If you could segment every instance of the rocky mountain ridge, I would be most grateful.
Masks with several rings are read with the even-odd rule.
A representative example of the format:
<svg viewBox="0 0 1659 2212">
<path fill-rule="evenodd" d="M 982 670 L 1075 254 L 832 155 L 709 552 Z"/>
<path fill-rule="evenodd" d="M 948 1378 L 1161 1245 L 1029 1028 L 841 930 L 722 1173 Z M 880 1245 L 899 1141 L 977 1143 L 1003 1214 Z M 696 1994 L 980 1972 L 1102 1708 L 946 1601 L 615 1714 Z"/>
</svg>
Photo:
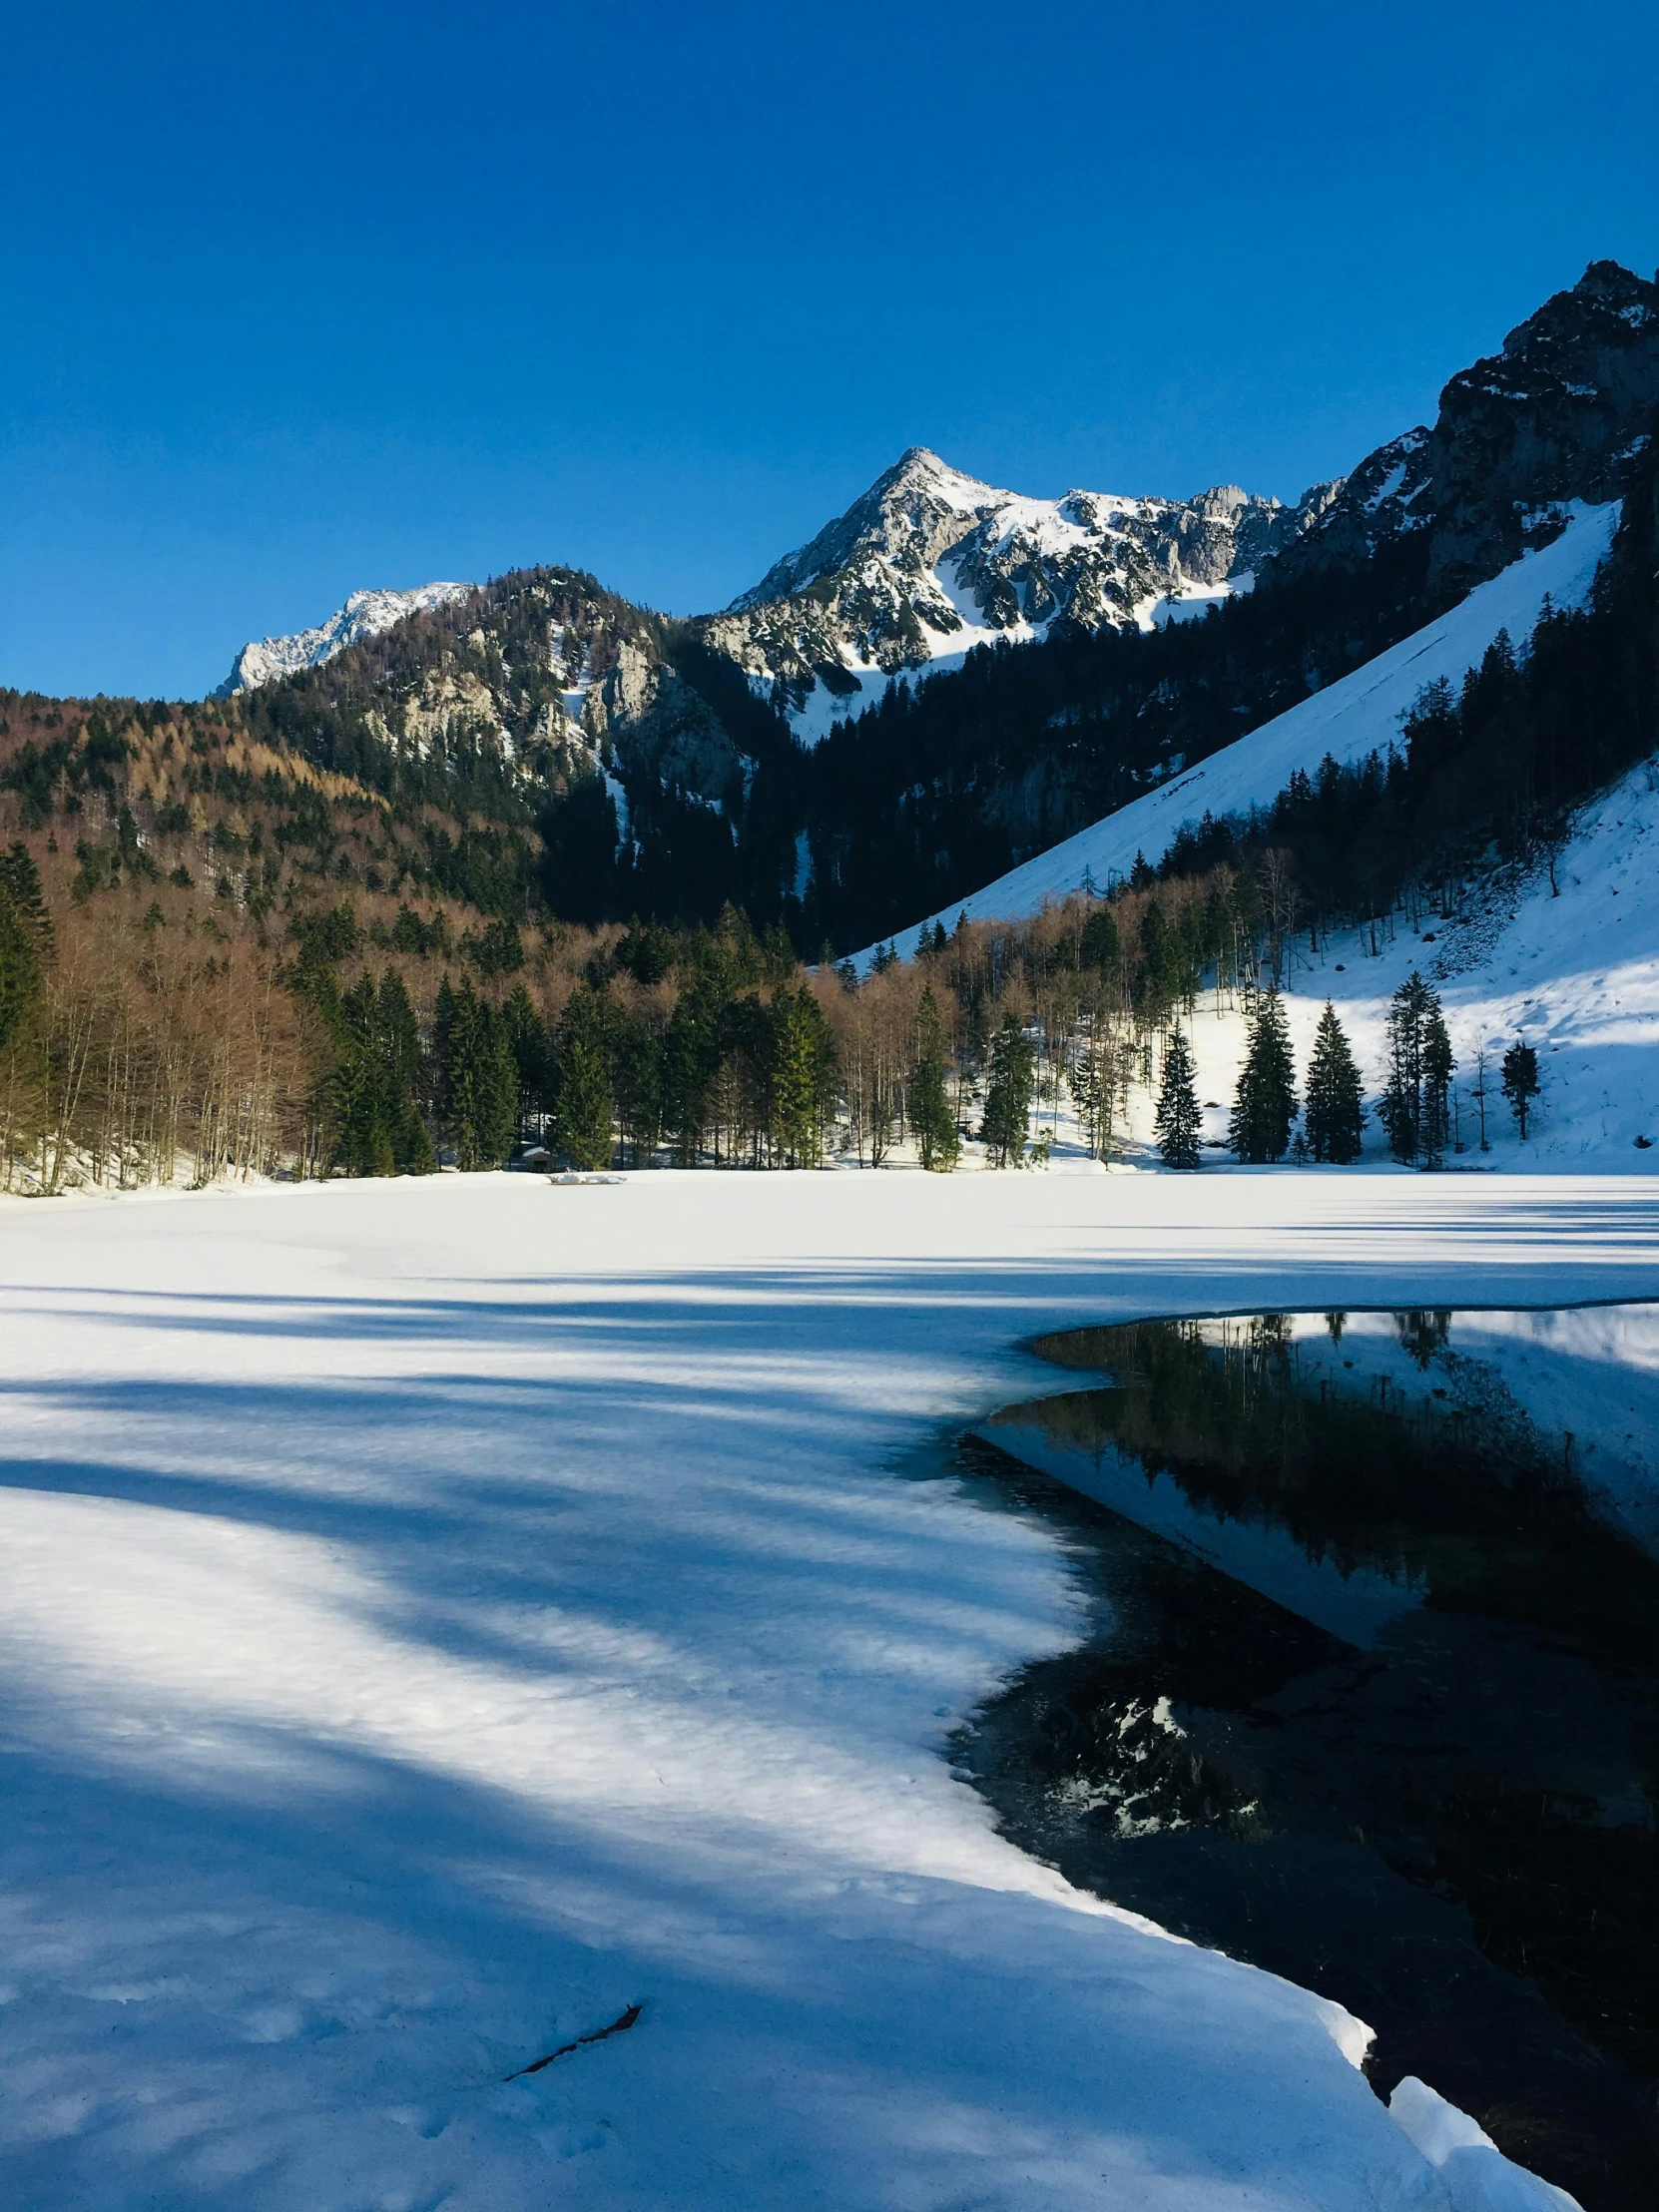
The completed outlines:
<svg viewBox="0 0 1659 2212">
<path fill-rule="evenodd" d="M 1341 486 L 1315 485 L 1294 508 L 1223 485 L 1184 500 L 1074 490 L 1052 501 L 1011 493 L 967 476 L 924 447 L 914 447 L 807 545 L 777 563 L 760 583 L 700 626 L 710 646 L 738 663 L 803 742 L 816 743 L 832 724 L 877 699 L 893 679 L 959 664 L 975 645 L 1033 641 L 1064 621 L 1088 630 L 1156 625 L 1250 587 L 1258 570 L 1323 514 Z"/>
<path fill-rule="evenodd" d="M 1602 263 L 1511 332 L 1500 351 L 1448 380 L 1435 424 L 1409 430 L 1289 508 L 1225 486 L 1184 501 L 1075 493 L 1048 502 L 997 491 L 915 447 L 837 518 L 719 615 L 675 621 L 629 603 L 578 572 L 548 567 L 454 588 L 383 627 L 327 624 L 290 642 L 304 665 L 237 695 L 259 733 L 344 775 L 447 777 L 445 806 L 480 805 L 542 830 L 550 903 L 578 919 L 631 912 L 710 916 L 731 898 L 764 923 L 781 917 L 805 946 L 864 941 L 952 900 L 1175 776 L 1388 648 L 1559 529 L 1572 506 L 1614 498 L 1643 455 L 1659 399 L 1659 285 Z"/>
<path fill-rule="evenodd" d="M 469 583 L 435 582 L 409 590 L 364 589 L 349 594 L 343 606 L 321 624 L 294 634 L 272 636 L 245 644 L 237 655 L 229 677 L 209 695 L 222 700 L 320 665 L 351 645 L 383 632 L 412 615 L 465 598 L 477 588 Z"/>
</svg>

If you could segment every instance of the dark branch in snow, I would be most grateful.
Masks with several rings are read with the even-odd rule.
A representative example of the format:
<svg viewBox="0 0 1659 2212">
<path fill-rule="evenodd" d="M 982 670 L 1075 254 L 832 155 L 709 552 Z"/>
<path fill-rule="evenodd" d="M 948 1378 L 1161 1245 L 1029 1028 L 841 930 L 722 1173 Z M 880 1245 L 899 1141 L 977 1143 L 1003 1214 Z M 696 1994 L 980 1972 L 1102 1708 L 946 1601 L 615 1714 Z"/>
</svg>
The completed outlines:
<svg viewBox="0 0 1659 2212">
<path fill-rule="evenodd" d="M 539 2072 L 559 2058 L 569 2054 L 586 2045 L 596 2043 L 616 2034 L 631 2029 L 641 2015 L 642 2004 L 630 2004 L 614 2022 L 585 2034 L 541 2057 L 504 2078 L 508 2082 Z"/>
</svg>

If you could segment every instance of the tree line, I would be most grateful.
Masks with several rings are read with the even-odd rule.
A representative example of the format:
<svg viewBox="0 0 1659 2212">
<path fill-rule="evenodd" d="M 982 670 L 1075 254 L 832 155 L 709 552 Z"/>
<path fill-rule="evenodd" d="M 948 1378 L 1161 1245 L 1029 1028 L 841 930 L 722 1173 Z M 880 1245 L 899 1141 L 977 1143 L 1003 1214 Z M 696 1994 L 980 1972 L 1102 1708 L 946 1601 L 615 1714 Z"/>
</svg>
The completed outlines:
<svg viewBox="0 0 1659 2212">
<path fill-rule="evenodd" d="M 583 1171 L 625 1165 L 811 1168 L 833 1156 L 877 1168 L 901 1154 L 943 1173 L 975 1142 L 993 1168 L 1046 1159 L 1069 1103 L 1084 1145 L 1100 1160 L 1121 1151 L 1137 1087 L 1157 1100 L 1166 1159 L 1189 1166 L 1200 1116 L 1178 1077 L 1199 1004 L 1245 1013 L 1250 1039 L 1231 1135 L 1240 1159 L 1348 1162 L 1359 1154 L 1363 1085 L 1333 1010 L 1323 1020 L 1300 1105 L 1278 990 L 1295 957 L 1299 893 L 1282 854 L 1181 878 L 1140 866 L 1106 900 L 1081 896 L 1021 923 L 936 926 L 912 961 L 880 955 L 862 978 L 846 964 L 803 970 L 783 929 L 759 933 L 732 907 L 711 927 L 547 928 L 480 962 L 465 922 L 380 901 L 365 923 L 351 902 L 294 908 L 280 933 L 253 906 L 145 876 L 90 893 L 62 854 L 50 903 L 30 847 L 16 839 L 0 865 L 0 1140 L 9 1184 L 54 1191 L 75 1180 L 120 1184 L 241 1172 L 377 1175 L 499 1165 L 524 1146 Z M 1449 1043 L 1431 990 L 1393 1023 L 1382 1115 L 1397 1157 L 1431 1165 L 1444 1153 Z"/>
<path fill-rule="evenodd" d="M 1312 1163 L 1350 1164 L 1361 1157 L 1366 1116 L 1362 1072 L 1331 1000 L 1323 1009 L 1308 1062 L 1305 1098 L 1299 1098 L 1293 1050 L 1281 997 L 1271 985 L 1260 997 L 1248 1021 L 1247 1046 L 1229 1121 L 1229 1144 L 1240 1164 Z M 1437 993 L 1414 970 L 1393 994 L 1386 1019 L 1386 1069 L 1378 1114 L 1388 1136 L 1390 1153 L 1402 1165 L 1438 1169 L 1449 1152 L 1467 1149 L 1451 1086 L 1457 1063 Z M 1186 1035 L 1177 1028 L 1166 1046 L 1155 1123 L 1159 1150 L 1167 1166 L 1187 1172 L 1201 1167 L 1202 1122 L 1193 1057 Z M 1517 1038 L 1500 1057 L 1498 1086 L 1524 1142 L 1532 1106 L 1541 1088 L 1536 1049 Z M 1487 1053 L 1479 1047 L 1471 1096 L 1477 1109 L 1479 1150 L 1490 1150 L 1486 1121 Z"/>
</svg>

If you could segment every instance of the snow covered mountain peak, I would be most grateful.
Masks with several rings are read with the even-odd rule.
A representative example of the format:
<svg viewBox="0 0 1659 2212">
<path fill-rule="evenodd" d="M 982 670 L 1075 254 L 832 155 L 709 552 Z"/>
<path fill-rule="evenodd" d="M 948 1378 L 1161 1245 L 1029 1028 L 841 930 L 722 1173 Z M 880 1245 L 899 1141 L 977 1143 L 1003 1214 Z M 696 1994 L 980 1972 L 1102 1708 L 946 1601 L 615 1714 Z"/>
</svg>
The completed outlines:
<svg viewBox="0 0 1659 2212">
<path fill-rule="evenodd" d="M 807 744 L 878 697 L 889 683 L 959 664 L 977 644 L 1040 639 L 1060 620 L 1091 628 L 1156 625 L 1249 587 L 1261 563 L 1308 527 L 1337 494 L 1337 484 L 1317 486 L 1294 509 L 1225 484 L 1184 500 L 1072 490 L 1059 499 L 1034 498 L 986 484 L 920 446 L 910 448 L 847 509 L 706 625 L 710 643 L 739 662 Z"/>
<path fill-rule="evenodd" d="M 326 662 L 346 647 L 387 630 L 407 616 L 459 600 L 477 588 L 469 583 L 435 582 L 410 590 L 359 590 L 350 594 L 342 607 L 320 625 L 292 634 L 246 643 L 237 656 L 229 677 L 211 696 L 228 698 Z"/>
</svg>

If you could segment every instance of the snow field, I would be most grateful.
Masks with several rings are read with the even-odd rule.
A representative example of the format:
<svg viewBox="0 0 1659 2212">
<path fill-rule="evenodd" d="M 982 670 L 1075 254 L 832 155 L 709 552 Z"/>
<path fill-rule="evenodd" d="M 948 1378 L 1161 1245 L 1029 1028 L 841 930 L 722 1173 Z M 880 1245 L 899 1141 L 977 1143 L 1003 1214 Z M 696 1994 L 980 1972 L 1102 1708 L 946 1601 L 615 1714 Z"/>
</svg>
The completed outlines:
<svg viewBox="0 0 1659 2212">
<path fill-rule="evenodd" d="M 8 2058 L 0 2099 L 8 2203 L 33 2208 L 236 2207 L 238 2212 L 584 2206 L 1358 2208 L 1558 2202 L 1468 2139 L 1443 2165 L 1392 2120 L 1355 2068 L 1364 2032 L 1340 2009 L 1085 1898 L 1004 1843 L 941 1756 L 951 1727 L 1011 1668 L 1065 1645 L 1079 1618 L 1062 1546 L 1037 1524 L 971 1503 L 943 1472 L 941 1437 L 1002 1401 L 1066 1382 L 1016 1349 L 1037 1330 L 1131 1314 L 1256 1305 L 1516 1303 L 1659 1293 L 1654 1197 L 1631 1182 L 1307 1174 L 1171 1177 L 660 1175 L 572 1189 L 506 1176 L 0 1207 L 5 1401 L 0 1736 L 6 1791 L 0 1952 Z M 640 2003 L 638 2025 L 519 2081 L 506 2076 Z"/>
</svg>

